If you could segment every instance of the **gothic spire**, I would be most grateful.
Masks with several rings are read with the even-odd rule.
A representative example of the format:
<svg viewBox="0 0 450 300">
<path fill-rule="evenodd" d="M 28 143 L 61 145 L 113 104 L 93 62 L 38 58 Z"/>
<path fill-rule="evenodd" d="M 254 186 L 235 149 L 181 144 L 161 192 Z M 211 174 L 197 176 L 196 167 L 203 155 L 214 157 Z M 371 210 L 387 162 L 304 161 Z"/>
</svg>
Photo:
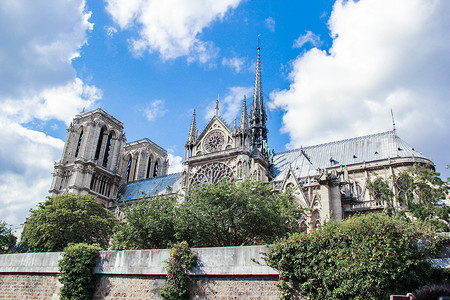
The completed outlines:
<svg viewBox="0 0 450 300">
<path fill-rule="evenodd" d="M 246 96 L 244 95 L 242 110 L 240 122 L 240 129 L 243 131 L 247 130 L 248 126 L 247 108 L 246 105 Z"/>
<path fill-rule="evenodd" d="M 261 76 L 260 51 L 260 48 L 258 45 L 257 52 L 257 56 L 256 71 L 254 92 L 253 101 L 250 113 L 250 118 L 251 140 L 251 146 L 254 150 L 256 148 L 262 151 L 263 141 L 267 141 L 267 131 L 266 124 L 267 116 L 264 107 L 262 91 Z"/>
<path fill-rule="evenodd" d="M 194 108 L 193 116 L 190 128 L 189 135 L 187 140 L 187 144 L 193 143 L 196 141 L 197 137 L 196 119 L 196 113 Z"/>
</svg>

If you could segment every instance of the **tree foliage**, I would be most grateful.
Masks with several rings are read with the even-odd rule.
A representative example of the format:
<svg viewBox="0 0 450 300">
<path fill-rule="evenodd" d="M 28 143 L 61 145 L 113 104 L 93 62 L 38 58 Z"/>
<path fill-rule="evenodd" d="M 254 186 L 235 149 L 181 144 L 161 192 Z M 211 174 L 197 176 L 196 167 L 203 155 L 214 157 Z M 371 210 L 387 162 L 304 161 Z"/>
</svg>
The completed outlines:
<svg viewBox="0 0 450 300">
<path fill-rule="evenodd" d="M 97 246 L 82 243 L 78 244 L 71 244 L 65 248 L 62 254 L 62 259 L 58 262 L 60 273 L 59 281 L 61 282 L 62 286 L 60 290 L 60 299 L 65 300 L 69 300 L 92 299 L 92 295 L 95 287 L 95 276 L 93 270 L 97 262 L 98 257 L 98 253 L 101 249 Z"/>
<path fill-rule="evenodd" d="M 233 245 L 240 245 L 263 244 L 271 243 L 276 239 L 298 229 L 298 220 L 301 212 L 298 208 L 298 203 L 294 201 L 289 193 L 273 193 L 272 186 L 256 181 L 245 181 L 237 183 L 223 180 L 215 184 L 205 184 L 196 189 L 191 189 L 188 193 L 180 211 L 178 230 L 182 240 L 187 240 L 192 247 L 217 246 L 229 246 L 229 227 L 231 223 L 236 227 L 236 232 L 233 237 Z"/>
<path fill-rule="evenodd" d="M 293 235 L 280 241 L 273 246 L 266 258 L 268 265 L 280 271 L 280 281 L 281 295 L 287 300 L 296 292 L 310 299 L 387 299 L 389 294 L 404 294 L 430 282 L 443 278 L 438 270 L 432 269 L 428 256 L 433 254 L 430 250 L 437 251 L 444 240 L 437 236 L 434 231 L 420 222 L 412 222 L 402 218 L 397 218 L 379 214 L 370 214 L 353 217 L 339 223 L 333 222 L 326 224 L 320 229 L 307 234 L 303 233 Z M 427 251 L 419 251 L 417 241 L 425 237 L 432 244 Z"/>
<path fill-rule="evenodd" d="M 399 214 L 404 214 L 405 211 L 414 218 L 424 221 L 429 222 L 443 230 L 448 230 L 448 226 L 450 219 L 450 208 L 443 201 L 447 197 L 449 190 L 449 185 L 439 177 L 441 175 L 429 167 L 417 164 L 407 170 L 403 171 L 387 180 L 380 178 L 369 184 L 369 189 L 375 198 L 377 198 L 385 204 L 385 211 L 388 215 Z M 394 199 L 399 205 L 395 206 Z"/>
<path fill-rule="evenodd" d="M 270 185 L 252 181 L 246 181 L 238 183 L 223 180 L 215 184 L 207 184 L 191 189 L 184 197 L 168 196 L 159 196 L 144 200 L 124 208 L 126 215 L 126 223 L 117 228 L 113 241 L 114 248 L 119 249 L 166 248 L 175 242 L 186 241 L 194 247 L 219 246 L 228 246 L 230 237 L 229 230 L 230 223 L 236 227 L 236 232 L 233 236 L 233 245 L 267 244 L 285 235 L 289 232 L 298 229 L 298 220 L 301 212 L 289 193 L 273 193 Z"/>
<path fill-rule="evenodd" d="M 34 251 L 61 251 L 70 243 L 80 243 L 97 244 L 106 249 L 114 227 L 117 221 L 113 214 L 105 209 L 97 203 L 94 196 L 88 195 L 63 194 L 55 197 L 49 198 L 44 202 L 39 204 L 37 209 L 31 211 L 31 216 L 27 219 L 22 242 Z"/>
<path fill-rule="evenodd" d="M 16 242 L 16 237 L 11 233 L 11 229 L 8 226 L 6 222 L 2 221 L 0 221 L 0 253 L 5 253 L 13 247 L 15 246 Z"/>
<path fill-rule="evenodd" d="M 122 208 L 125 214 L 126 222 L 116 227 L 114 233 L 111 245 L 113 249 L 144 249 L 167 248 L 176 242 L 175 232 L 176 214 L 177 199 L 175 195 L 162 195 L 149 199 L 142 199 L 135 203 L 130 205 L 126 205 Z"/>
</svg>

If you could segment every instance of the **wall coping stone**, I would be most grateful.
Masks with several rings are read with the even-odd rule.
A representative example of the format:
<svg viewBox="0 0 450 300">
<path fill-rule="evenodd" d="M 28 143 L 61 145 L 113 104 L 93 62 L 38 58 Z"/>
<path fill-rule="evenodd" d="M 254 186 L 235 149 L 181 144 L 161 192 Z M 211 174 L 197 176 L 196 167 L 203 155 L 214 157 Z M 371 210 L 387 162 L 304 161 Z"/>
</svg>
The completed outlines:
<svg viewBox="0 0 450 300">
<path fill-rule="evenodd" d="M 263 253 L 267 253 L 269 249 L 267 246 L 237 246 L 230 247 L 191 248 L 197 254 L 198 260 L 198 264 L 191 273 L 191 275 L 278 275 L 279 273 L 266 265 L 263 259 Z M 94 269 L 94 273 L 101 274 L 142 275 L 166 275 L 165 265 L 164 261 L 169 258 L 169 249 L 157 249 L 155 250 L 136 250 L 114 251 L 100 251 L 100 257 L 96 267 Z M 48 253 L 38 253 L 6 254 L 0 255 L 0 273 L 58 273 L 58 262 L 62 257 L 60 252 L 50 252 Z"/>
</svg>

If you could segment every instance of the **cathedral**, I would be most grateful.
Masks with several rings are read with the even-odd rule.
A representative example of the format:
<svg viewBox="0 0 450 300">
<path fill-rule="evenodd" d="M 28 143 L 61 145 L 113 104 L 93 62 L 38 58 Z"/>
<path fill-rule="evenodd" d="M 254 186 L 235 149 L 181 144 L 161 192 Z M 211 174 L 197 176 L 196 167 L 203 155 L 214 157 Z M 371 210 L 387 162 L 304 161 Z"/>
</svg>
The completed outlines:
<svg viewBox="0 0 450 300">
<path fill-rule="evenodd" d="M 164 193 L 174 193 L 188 189 L 191 185 L 216 182 L 229 176 L 238 181 L 252 179 L 273 185 L 275 191 L 291 190 L 294 198 L 307 213 L 301 224 L 306 231 L 319 227 L 325 221 L 331 219 L 338 221 L 358 212 L 381 211 L 384 204 L 368 191 L 368 184 L 378 177 L 387 178 L 410 167 L 416 163 L 434 166 L 432 162 L 397 136 L 395 130 L 276 153 L 268 147 L 266 122 L 267 118 L 264 105 L 261 78 L 260 48 L 258 46 L 254 92 L 250 107 L 247 112 L 247 101 L 244 96 L 239 122 L 230 126 L 220 117 L 218 100 L 216 104 L 215 114 L 201 133 L 197 131 L 195 110 L 187 135 L 182 173 L 168 174 L 167 151 L 147 138 L 127 143 L 122 122 L 100 109 L 76 115 L 69 127 L 61 160 L 55 164 L 50 196 L 68 193 L 95 195 L 100 203 L 107 209 L 114 210 L 118 199 L 130 203 L 142 197 L 150 197 Z M 392 191 L 398 195 L 401 191 Z"/>
</svg>

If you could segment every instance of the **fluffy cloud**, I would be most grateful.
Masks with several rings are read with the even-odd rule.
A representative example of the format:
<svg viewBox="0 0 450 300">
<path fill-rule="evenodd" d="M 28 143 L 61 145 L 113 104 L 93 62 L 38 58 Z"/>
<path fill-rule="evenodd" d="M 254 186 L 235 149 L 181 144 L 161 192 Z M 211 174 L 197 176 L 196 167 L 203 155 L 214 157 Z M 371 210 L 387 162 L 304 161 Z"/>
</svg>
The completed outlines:
<svg viewBox="0 0 450 300">
<path fill-rule="evenodd" d="M 271 17 L 269 17 L 265 19 L 265 25 L 271 32 L 275 32 L 275 20 Z"/>
<path fill-rule="evenodd" d="M 321 45 L 320 36 L 317 35 L 308 30 L 304 35 L 300 35 L 294 42 L 293 47 L 296 48 L 302 48 L 306 43 L 310 43 L 315 47 L 317 47 Z"/>
<path fill-rule="evenodd" d="M 286 112 L 283 119 L 283 131 L 289 133 L 291 138 L 290 147 L 296 147 L 372 133 L 391 129 L 390 111 L 391 107 L 394 112 L 399 135 L 425 154 L 432 155 L 438 166 L 448 164 L 448 156 L 446 152 L 450 145 L 450 107 L 448 99 L 450 92 L 450 30 L 450 20 L 448 16 L 450 12 L 450 2 L 443 0 L 424 1 L 416 0 L 364 0 L 360 1 L 336 1 L 328 23 L 333 41 L 332 47 L 327 51 L 314 48 L 303 53 L 292 62 L 291 83 L 288 89 L 271 93 L 271 98 L 276 106 L 284 108 Z"/>
<path fill-rule="evenodd" d="M 239 73 L 243 68 L 245 63 L 245 58 L 241 58 L 236 56 L 235 57 L 227 58 L 224 57 L 222 60 L 222 65 L 225 66 L 230 67 L 235 73 Z"/>
<path fill-rule="evenodd" d="M 182 171 L 182 157 L 180 156 L 175 155 L 171 153 L 168 153 L 169 167 L 168 173 L 170 174 L 174 173 L 178 173 Z"/>
<path fill-rule="evenodd" d="M 158 52 L 164 60 L 173 59 L 182 56 L 187 56 L 191 61 L 195 60 L 204 63 L 215 57 L 217 50 L 211 42 L 201 41 L 198 37 L 199 33 L 213 21 L 222 19 L 229 10 L 236 8 L 241 0 L 225 0 L 221 1 L 209 0 L 194 0 L 190 1 L 178 0 L 169 0 L 165 1 L 151 0 L 107 0 L 106 10 L 110 13 L 114 20 L 122 29 L 135 28 L 139 31 L 139 37 L 130 41 L 132 51 L 139 56 L 145 51 Z"/>
<path fill-rule="evenodd" d="M 243 100 L 244 96 L 251 97 L 253 91 L 253 87 L 231 87 L 226 95 L 223 99 L 220 99 L 219 108 L 219 115 L 231 126 L 236 118 L 239 125 L 240 119 L 240 114 L 242 107 Z M 209 105 L 204 118 L 208 121 L 214 116 L 215 112 L 215 102 Z M 252 101 L 251 100 L 247 100 L 247 104 Z"/>
<path fill-rule="evenodd" d="M 16 226 L 25 221 L 29 208 L 46 199 L 52 178 L 53 162 L 59 159 L 64 141 L 49 136 L 35 128 L 29 128 L 31 123 L 52 120 L 64 121 L 67 125 L 74 115 L 84 108 L 91 109 L 102 95 L 101 91 L 95 87 L 86 84 L 76 76 L 76 72 L 72 66 L 72 60 L 80 55 L 80 48 L 87 42 L 87 32 L 94 27 L 89 21 L 91 13 L 85 10 L 85 2 L 81 0 L 60 1 L 56 0 L 40 1 L 24 0 L 20 1 L 7 0 L 0 2 L 0 65 L 0 104 L 2 109 L 0 113 L 0 190 L 2 194 L 1 201 L 0 220 L 4 220 Z"/>
<path fill-rule="evenodd" d="M 154 101 L 148 104 L 143 111 L 144 114 L 147 119 L 147 120 L 152 121 L 156 119 L 156 118 L 164 115 L 167 111 L 167 110 L 164 105 L 164 101 L 162 100 L 154 100 Z"/>
</svg>

